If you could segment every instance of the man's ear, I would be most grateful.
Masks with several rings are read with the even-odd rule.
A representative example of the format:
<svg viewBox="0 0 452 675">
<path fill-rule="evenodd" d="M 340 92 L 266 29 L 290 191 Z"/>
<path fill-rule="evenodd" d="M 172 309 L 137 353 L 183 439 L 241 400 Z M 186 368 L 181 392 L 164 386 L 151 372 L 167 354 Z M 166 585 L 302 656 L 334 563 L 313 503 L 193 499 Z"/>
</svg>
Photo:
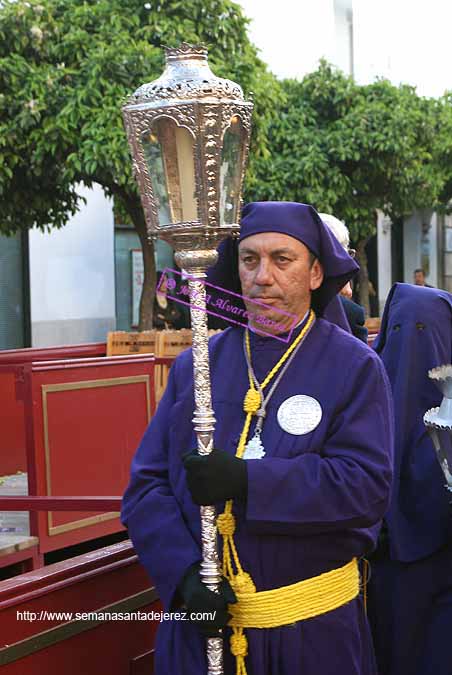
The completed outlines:
<svg viewBox="0 0 452 675">
<path fill-rule="evenodd" d="M 321 286 L 324 276 L 323 268 L 321 264 L 318 259 L 315 259 L 310 269 L 310 290 L 313 291 L 317 289 Z"/>
</svg>

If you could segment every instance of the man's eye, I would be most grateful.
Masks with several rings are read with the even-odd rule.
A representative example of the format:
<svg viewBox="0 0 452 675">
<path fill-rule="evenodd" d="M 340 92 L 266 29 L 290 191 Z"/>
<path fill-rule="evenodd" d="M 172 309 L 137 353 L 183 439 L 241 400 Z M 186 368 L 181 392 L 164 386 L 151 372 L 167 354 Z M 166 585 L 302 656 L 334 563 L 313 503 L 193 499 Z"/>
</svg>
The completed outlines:
<svg viewBox="0 0 452 675">
<path fill-rule="evenodd" d="M 278 256 L 277 260 L 279 261 L 277 262 L 288 262 L 290 259 L 284 256 Z"/>
</svg>

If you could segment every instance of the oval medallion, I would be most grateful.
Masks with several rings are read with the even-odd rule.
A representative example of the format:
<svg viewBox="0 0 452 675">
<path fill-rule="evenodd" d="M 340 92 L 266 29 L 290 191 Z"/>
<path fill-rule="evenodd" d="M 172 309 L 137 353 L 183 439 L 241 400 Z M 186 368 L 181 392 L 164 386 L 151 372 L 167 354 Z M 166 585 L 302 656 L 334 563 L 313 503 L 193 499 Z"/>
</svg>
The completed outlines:
<svg viewBox="0 0 452 675">
<path fill-rule="evenodd" d="M 317 427 L 321 420 L 322 416 L 322 410 L 319 402 L 312 397 L 305 395 L 296 395 L 287 399 L 280 405 L 277 415 L 278 423 L 283 430 L 294 435 L 302 435 L 311 432 Z"/>
</svg>

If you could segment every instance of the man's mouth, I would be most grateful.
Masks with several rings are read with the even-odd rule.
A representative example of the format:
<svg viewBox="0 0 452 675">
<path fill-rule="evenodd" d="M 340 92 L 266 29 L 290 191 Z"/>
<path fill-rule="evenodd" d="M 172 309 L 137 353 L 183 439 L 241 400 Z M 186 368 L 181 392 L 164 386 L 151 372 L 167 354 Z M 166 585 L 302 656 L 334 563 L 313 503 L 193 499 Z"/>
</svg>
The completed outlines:
<svg viewBox="0 0 452 675">
<path fill-rule="evenodd" d="M 253 298 L 253 300 L 255 300 L 261 303 L 267 304 L 271 304 L 278 301 L 278 298 L 272 297 L 267 297 L 258 296 Z"/>
</svg>

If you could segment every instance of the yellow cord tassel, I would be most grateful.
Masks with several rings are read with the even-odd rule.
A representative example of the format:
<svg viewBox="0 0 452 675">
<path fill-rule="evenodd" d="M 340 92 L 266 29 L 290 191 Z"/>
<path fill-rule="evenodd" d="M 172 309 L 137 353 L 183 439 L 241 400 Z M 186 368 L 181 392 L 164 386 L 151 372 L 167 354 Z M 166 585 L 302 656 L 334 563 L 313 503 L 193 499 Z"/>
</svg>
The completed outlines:
<svg viewBox="0 0 452 675">
<path fill-rule="evenodd" d="M 248 646 L 247 639 L 243 632 L 243 628 L 233 628 L 233 633 L 230 640 L 231 653 L 236 659 L 236 675 L 247 675 L 245 659 L 248 653 Z"/>
<path fill-rule="evenodd" d="M 251 387 L 247 392 L 244 402 L 244 409 L 246 413 L 256 414 L 259 409 L 261 405 L 261 399 L 260 395 L 258 391 Z"/>
</svg>

